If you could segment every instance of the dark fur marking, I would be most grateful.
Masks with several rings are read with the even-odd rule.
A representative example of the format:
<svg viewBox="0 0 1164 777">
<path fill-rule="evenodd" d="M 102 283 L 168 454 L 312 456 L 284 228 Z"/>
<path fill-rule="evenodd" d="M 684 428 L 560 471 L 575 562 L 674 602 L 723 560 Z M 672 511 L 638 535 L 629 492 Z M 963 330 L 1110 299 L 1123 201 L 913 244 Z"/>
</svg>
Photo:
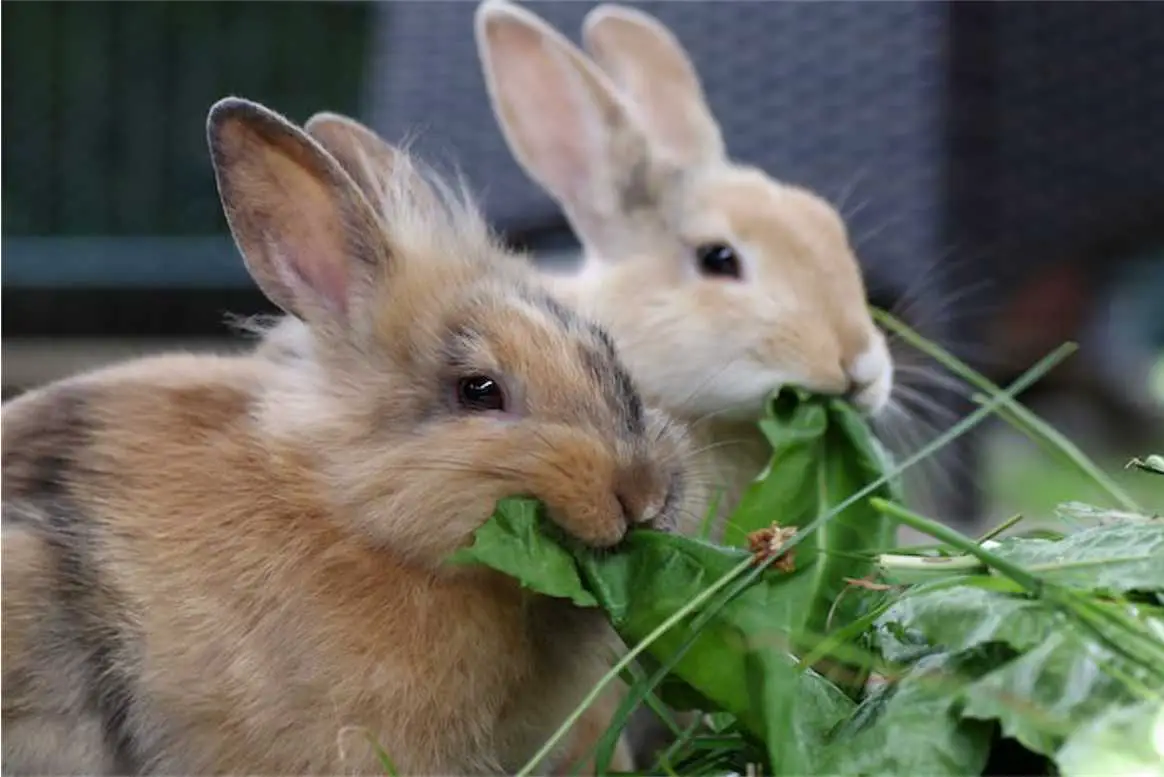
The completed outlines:
<svg viewBox="0 0 1164 777">
<path fill-rule="evenodd" d="M 38 528 L 55 557 L 58 581 L 57 610 L 46 619 L 46 628 L 54 632 L 55 641 L 70 643 L 75 654 L 84 657 L 82 682 L 88 705 L 101 721 L 103 734 L 117 774 L 137 774 L 144 770 L 126 720 L 133 701 L 132 678 L 122 671 L 117 656 L 126 652 L 125 638 L 112 626 L 103 622 L 97 614 L 110 608 L 102 600 L 116 596 L 104 583 L 91 553 L 97 540 L 91 520 L 73 497 L 70 481 L 79 471 L 74 453 L 83 450 L 93 429 L 85 411 L 86 399 L 81 392 L 61 389 L 39 427 L 42 452 L 34 453 L 23 469 L 25 498 L 44 517 Z"/>
<path fill-rule="evenodd" d="M 619 190 L 621 210 L 625 213 L 654 208 L 656 204 L 650 178 L 650 166 L 649 161 L 645 155 L 637 159 L 634 164 L 627 169 L 625 178 Z"/>
<path fill-rule="evenodd" d="M 645 430 L 643 403 L 632 380 L 622 366 L 613 340 L 605 329 L 584 319 L 548 295 L 540 295 L 532 300 L 556 318 L 568 329 L 583 329 L 598 343 L 597 347 L 584 345 L 580 348 L 582 358 L 593 380 L 610 399 L 612 407 L 623 420 L 626 431 L 633 435 L 642 434 Z"/>
<path fill-rule="evenodd" d="M 583 345 L 580 349 L 580 354 L 592 379 L 609 399 L 611 406 L 622 420 L 626 433 L 637 436 L 645 432 L 644 412 L 643 403 L 630 377 L 617 360 L 613 359 L 601 349 Z"/>
</svg>

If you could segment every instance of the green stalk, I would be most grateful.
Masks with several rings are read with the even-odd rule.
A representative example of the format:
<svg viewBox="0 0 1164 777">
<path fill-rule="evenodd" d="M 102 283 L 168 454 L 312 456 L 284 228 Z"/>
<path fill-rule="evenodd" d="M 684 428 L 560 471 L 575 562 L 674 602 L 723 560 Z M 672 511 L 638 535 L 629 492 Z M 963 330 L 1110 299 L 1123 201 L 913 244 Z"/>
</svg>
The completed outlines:
<svg viewBox="0 0 1164 777">
<path fill-rule="evenodd" d="M 1021 404 L 1008 398 L 1001 405 L 1000 415 L 1023 433 L 1055 454 L 1057 458 L 1070 465 L 1093 481 L 1113 500 L 1125 510 L 1142 512 L 1140 506 L 1070 440 Z M 999 396 L 1001 388 L 942 348 L 926 340 L 886 311 L 871 309 L 874 320 L 910 345 L 939 362 L 948 370 L 992 397 Z"/>
<path fill-rule="evenodd" d="M 977 543 L 981 544 L 996 537 L 1008 529 L 1019 523 L 1023 518 L 1022 514 L 1016 514 L 993 528 L 989 530 L 977 539 Z"/>
<path fill-rule="evenodd" d="M 752 573 L 743 582 L 746 586 L 737 586 L 713 608 L 702 614 L 708 620 L 736 594 L 758 577 L 776 558 L 771 559 L 756 568 L 750 558 L 744 560 L 667 619 L 624 655 L 597 684 L 532 758 L 522 768 L 515 777 L 527 777 L 553 749 L 614 678 L 618 677 L 627 666 L 661 636 L 750 569 Z M 1016 380 L 1011 386 L 886 473 L 801 529 L 784 547 L 788 549 L 802 541 L 807 535 L 909 468 L 951 442 L 982 421 L 1002 403 L 1029 387 L 1077 348 L 1073 343 L 1065 343 L 1048 354 Z"/>
<path fill-rule="evenodd" d="M 1020 566 L 984 549 L 972 539 L 938 522 L 911 511 L 899 505 L 875 497 L 868 500 L 871 507 L 898 522 L 934 537 L 993 568 L 1010 578 L 1032 594 L 1038 595 L 1042 593 L 1045 587 L 1043 581 L 1028 572 Z"/>
</svg>

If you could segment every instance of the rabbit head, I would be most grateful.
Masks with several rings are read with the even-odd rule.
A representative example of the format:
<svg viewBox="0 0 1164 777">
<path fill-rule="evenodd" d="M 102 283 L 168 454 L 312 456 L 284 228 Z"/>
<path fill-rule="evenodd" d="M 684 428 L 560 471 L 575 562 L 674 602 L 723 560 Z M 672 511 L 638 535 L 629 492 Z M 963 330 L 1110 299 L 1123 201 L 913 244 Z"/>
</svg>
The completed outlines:
<svg viewBox="0 0 1164 777">
<path fill-rule="evenodd" d="M 857 407 L 873 415 L 888 403 L 894 367 L 886 343 L 868 312 L 863 278 L 840 215 L 829 203 L 806 189 L 773 180 L 760 170 L 731 162 L 691 61 L 673 34 L 653 17 L 615 4 L 595 7 L 585 18 L 583 39 L 590 58 L 533 13 L 504 0 L 486 0 L 476 11 L 476 37 L 488 92 L 508 146 L 526 172 L 560 204 L 585 250 L 581 273 L 559 281 L 562 294 L 610 330 L 646 397 L 683 416 L 756 417 L 771 391 L 786 384 L 851 397 Z"/>
<path fill-rule="evenodd" d="M 312 460 L 332 503 L 377 542 L 422 561 L 434 561 L 466 543 L 500 498 L 524 493 L 544 501 L 551 519 L 580 541 L 599 547 L 617 543 L 632 524 L 667 524 L 692 495 L 685 477 L 684 439 L 678 427 L 644 405 L 605 332 L 554 301 L 537 282 L 529 264 L 502 251 L 471 204 L 392 147 L 384 145 L 373 176 L 369 161 L 336 145 L 331 152 L 282 117 L 254 103 L 231 97 L 215 105 L 207 125 L 215 172 L 228 223 L 252 276 L 272 301 L 301 322 L 298 330 L 276 328 L 289 344 L 286 359 L 272 360 L 278 377 L 264 396 L 261 417 L 269 432 Z"/>
</svg>

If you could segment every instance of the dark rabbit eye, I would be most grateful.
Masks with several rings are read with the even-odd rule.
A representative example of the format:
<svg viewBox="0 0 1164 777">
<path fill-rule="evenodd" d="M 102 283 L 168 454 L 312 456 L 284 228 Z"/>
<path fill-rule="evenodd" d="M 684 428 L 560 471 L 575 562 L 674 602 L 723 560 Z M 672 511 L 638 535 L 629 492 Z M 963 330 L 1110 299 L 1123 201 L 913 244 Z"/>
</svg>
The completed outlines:
<svg viewBox="0 0 1164 777">
<path fill-rule="evenodd" d="M 724 243 L 708 243 L 697 247 L 696 254 L 700 270 L 704 275 L 740 278 L 741 269 L 738 256 L 734 248 Z"/>
<path fill-rule="evenodd" d="M 486 375 L 473 375 L 459 380 L 457 388 L 457 396 L 459 404 L 466 410 L 477 412 L 504 410 L 505 405 L 503 392 L 498 382 Z"/>
</svg>

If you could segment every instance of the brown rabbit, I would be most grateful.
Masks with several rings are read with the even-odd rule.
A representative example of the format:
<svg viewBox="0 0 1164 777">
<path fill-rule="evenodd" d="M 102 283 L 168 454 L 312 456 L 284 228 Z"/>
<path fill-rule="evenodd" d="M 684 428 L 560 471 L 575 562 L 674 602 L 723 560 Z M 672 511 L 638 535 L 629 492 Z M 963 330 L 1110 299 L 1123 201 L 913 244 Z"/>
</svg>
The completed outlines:
<svg viewBox="0 0 1164 777">
<path fill-rule="evenodd" d="M 473 209 L 425 183 L 403 157 L 373 203 L 323 148 L 283 118 L 251 102 L 228 97 L 209 112 L 208 139 L 227 220 L 251 274 L 270 300 L 305 322 L 308 347 L 281 359 L 171 355 L 130 362 L 51 384 L 3 406 L 3 773 L 329 774 L 382 771 L 365 735 L 379 742 L 402 774 L 511 773 L 529 759 L 606 669 L 615 643 L 601 613 L 535 595 L 488 569 L 442 565 L 507 494 L 532 494 L 564 532 L 595 548 L 616 545 L 632 524 L 666 525 L 698 499 L 685 466 L 688 451 L 680 430 L 642 404 L 605 334 L 545 296 L 524 264 L 499 250 Z"/>
</svg>

